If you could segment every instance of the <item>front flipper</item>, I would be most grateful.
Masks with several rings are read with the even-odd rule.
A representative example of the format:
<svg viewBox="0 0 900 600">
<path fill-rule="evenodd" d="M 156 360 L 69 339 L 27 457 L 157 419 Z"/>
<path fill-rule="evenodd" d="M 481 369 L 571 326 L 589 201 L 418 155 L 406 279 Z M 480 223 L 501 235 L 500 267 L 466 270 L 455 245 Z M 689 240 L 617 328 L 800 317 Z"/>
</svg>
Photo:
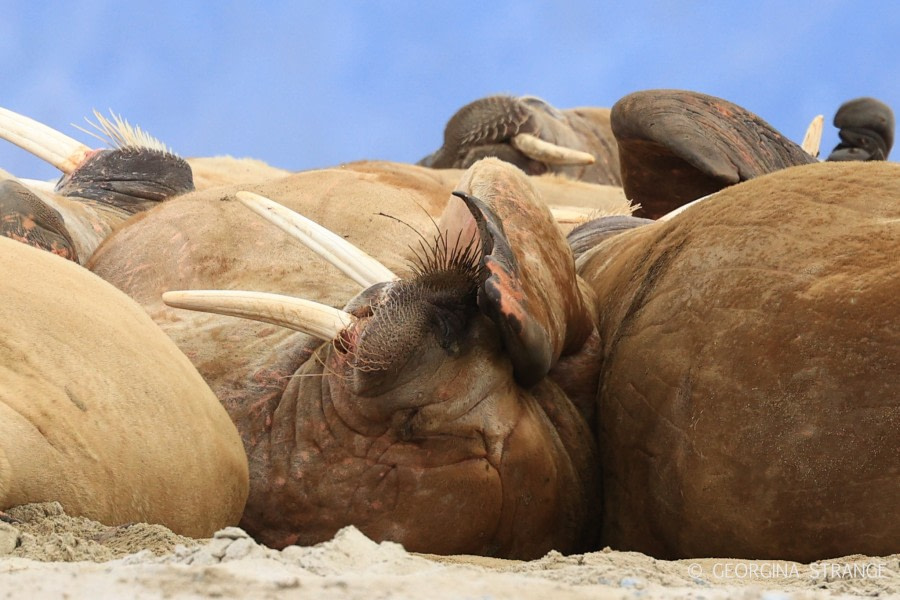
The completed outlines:
<svg viewBox="0 0 900 600">
<path fill-rule="evenodd" d="M 462 199 L 477 227 L 483 253 L 484 280 L 478 297 L 479 309 L 497 325 L 513 365 L 516 379 L 521 385 L 530 386 L 545 377 L 561 356 L 579 351 L 594 330 L 593 321 L 582 297 L 574 270 L 574 260 L 563 235 L 526 177 L 518 170 L 496 159 L 484 159 L 472 167 L 459 184 L 463 191 L 453 193 Z M 460 216 L 449 206 L 442 223 L 460 222 Z"/>
<path fill-rule="evenodd" d="M 566 238 L 572 250 L 576 260 L 583 254 L 594 247 L 607 238 L 617 235 L 622 232 L 652 223 L 652 220 L 630 216 L 619 215 L 602 217 L 590 220 L 579 225 L 570 231 Z"/>
<path fill-rule="evenodd" d="M 5 180 L 0 183 L 0 235 L 52 253 L 78 263 L 78 258 L 76 248 L 62 217 L 58 211 L 49 206 L 31 191 L 17 181 Z"/>
<path fill-rule="evenodd" d="M 657 218 L 686 203 L 742 181 L 792 166 L 813 163 L 815 159 L 754 114 L 723 99 L 694 92 L 673 90 L 650 90 L 631 94 L 619 100 L 612 108 L 611 127 L 619 145 L 621 170 L 626 197 L 642 206 L 633 216 Z"/>
<path fill-rule="evenodd" d="M 895 124 L 893 112 L 890 107 L 876 99 L 864 97 L 849 101 L 843 104 L 835 115 L 833 124 L 840 129 L 839 134 L 841 141 L 828 157 L 826 161 L 855 161 L 886 160 L 892 148 Z"/>
<path fill-rule="evenodd" d="M 538 381 L 550 370 L 554 356 L 549 331 L 534 318 L 534 309 L 522 285 L 522 277 L 518 262 L 509 245 L 502 223 L 494 212 L 479 199 L 461 192 L 453 193 L 465 202 L 476 222 L 481 240 L 483 253 L 484 280 L 479 294 L 478 303 L 481 310 L 500 328 L 507 350 L 511 354 L 517 380 L 524 385 L 532 385 Z"/>
</svg>

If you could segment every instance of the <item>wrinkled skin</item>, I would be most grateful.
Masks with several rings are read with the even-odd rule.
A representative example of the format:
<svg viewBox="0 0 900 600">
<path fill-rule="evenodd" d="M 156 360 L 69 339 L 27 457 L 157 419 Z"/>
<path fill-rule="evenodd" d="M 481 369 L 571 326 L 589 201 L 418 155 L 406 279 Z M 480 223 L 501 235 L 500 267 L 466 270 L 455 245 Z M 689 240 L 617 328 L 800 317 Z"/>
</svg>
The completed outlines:
<svg viewBox="0 0 900 600">
<path fill-rule="evenodd" d="M 162 524 L 183 535 L 207 538 L 220 528 L 238 523 L 248 492 L 248 468 L 239 435 L 220 403 L 187 359 L 135 302 L 85 269 L 60 258 L 7 239 L 0 239 L 0 285 L 3 301 L 0 305 L 0 510 L 25 503 L 58 501 L 71 516 L 83 516 L 114 526 L 138 521 Z"/>
<path fill-rule="evenodd" d="M 534 558 L 554 548 L 570 553 L 596 544 L 597 473 L 591 432 L 573 400 L 581 401 L 578 377 L 558 383 L 553 378 L 597 345 L 592 306 L 584 301 L 565 239 L 523 174 L 505 163 L 490 159 L 473 167 L 458 184 L 470 206 L 454 197 L 435 171 L 413 166 L 371 163 L 297 174 L 271 183 L 245 187 L 291 206 L 358 244 L 405 279 L 361 292 L 275 228 L 233 200 L 233 191 L 222 189 L 177 198 L 137 218 L 103 243 L 87 266 L 138 300 L 200 370 L 239 428 L 250 460 L 251 492 L 241 525 L 263 542 L 276 547 L 325 541 L 344 525 L 354 524 L 372 538 L 401 541 L 409 550 Z M 251 321 L 166 308 L 159 299 L 163 290 L 237 287 L 279 292 L 344 306 L 362 318 L 335 340 L 324 344 L 299 333 Z M 436 230 L 429 214 L 438 215 L 445 240 L 467 240 L 480 229 L 468 259 L 427 261 L 419 274 L 409 274 L 410 247 Z"/>
<path fill-rule="evenodd" d="M 597 423 L 604 491 L 603 543 L 668 559 L 713 556 L 811 561 L 857 553 L 878 556 L 900 552 L 900 522 L 895 517 L 900 494 L 900 406 L 897 389 L 900 360 L 900 283 L 895 256 L 900 244 L 900 167 L 889 163 L 823 163 L 780 171 L 725 190 L 668 221 L 639 227 L 608 238 L 578 259 L 578 272 L 597 294 L 603 348 Z"/>
<path fill-rule="evenodd" d="M 693 200 L 754 177 L 792 166 L 813 163 L 815 159 L 754 114 L 726 100 L 695 92 L 676 90 L 649 90 L 629 94 L 616 102 L 611 111 L 611 127 L 619 148 L 622 182 L 627 197 L 640 205 L 634 216 L 655 219 Z"/>
<path fill-rule="evenodd" d="M 174 202 L 132 222 L 103 246 L 90 265 L 138 298 L 205 374 L 240 427 L 256 478 L 243 524 L 273 545 L 324 539 L 349 519 L 378 539 L 399 539 L 413 549 L 531 557 L 547 546 L 565 550 L 586 544 L 592 524 L 578 504 L 590 495 L 590 452 L 578 414 L 598 423 L 606 501 L 604 542 L 665 557 L 711 555 L 815 559 L 853 552 L 890 554 L 897 530 L 874 524 L 872 515 L 888 514 L 897 493 L 877 480 L 897 481 L 896 452 L 896 403 L 884 397 L 878 375 L 896 371 L 896 327 L 880 326 L 873 304 L 895 316 L 896 278 L 888 271 L 864 274 L 841 253 L 835 214 L 872 211 L 865 201 L 897 194 L 882 184 L 896 173 L 833 171 L 834 178 L 790 172 L 741 186 L 716 198 L 731 208 L 709 213 L 703 204 L 684 213 L 709 217 L 642 226 L 638 221 L 590 231 L 582 241 L 597 248 L 582 255 L 578 277 L 564 285 L 536 273 L 546 264 L 550 273 L 567 273 L 565 253 L 544 255 L 527 240 L 557 239 L 555 234 L 531 232 L 532 217 L 514 225 L 519 210 L 499 211 L 496 199 L 526 196 L 519 187 L 483 185 L 479 178 L 466 182 L 467 204 L 448 204 L 445 174 L 398 166 L 357 164 L 248 188 L 294 205 L 349 237 L 402 273 L 408 255 L 402 246 L 416 239 L 409 229 L 358 208 L 375 205 L 427 233 L 432 226 L 424 215 L 444 212 L 441 223 L 452 230 L 479 231 L 483 261 L 476 304 L 456 284 L 433 286 L 434 273 L 356 295 L 350 309 L 364 320 L 329 346 L 267 326 L 162 308 L 160 291 L 196 287 L 256 288 L 314 297 L 340 307 L 358 291 L 306 258 L 276 231 L 237 207 L 227 190 Z M 443 458 L 497 446 L 501 439 L 503 450 L 452 464 L 462 480 L 472 482 L 471 461 L 487 463 L 485 475 L 449 521 L 435 523 L 428 510 L 447 501 L 436 491 L 447 483 L 412 446 Z M 524 392 L 513 405 L 525 410 L 534 435 L 506 435 L 511 422 L 504 399 L 489 397 L 474 405 L 444 397 L 469 385 L 444 387 L 441 377 L 474 371 L 478 382 L 507 380 Z M 538 465 L 558 474 L 557 485 L 579 490 L 573 499 L 546 490 L 534 507 L 535 477 L 524 477 L 514 457 L 533 456 L 523 439 L 550 444 L 552 464 Z M 886 280 L 886 295 L 865 301 L 871 319 L 844 317 L 858 308 L 844 302 L 855 281 Z M 815 306 L 779 302 L 797 291 L 755 271 L 810 281 Z M 848 360 L 836 349 L 867 327 L 881 327 L 862 340 L 878 361 Z M 878 209 L 867 217 L 876 230 L 852 238 L 879 244 L 897 216 Z M 873 400 L 877 418 L 859 420 L 841 401 L 855 394 Z M 362 341 L 415 339 L 388 360 Z M 747 290 L 754 321 L 730 307 L 734 289 Z M 364 452 L 383 452 L 394 467 L 381 479 Z M 807 206 L 793 229 L 782 229 L 784 205 Z M 458 526 L 474 518 L 469 507 L 491 507 L 489 498 L 502 497 L 499 510 L 479 512 L 477 530 Z M 529 507 L 527 527 L 510 528 L 508 508 Z M 750 188 L 769 202 L 767 210 L 748 209 L 756 195 L 736 191 Z M 444 401 L 422 406 L 419 382 Z M 833 242 L 802 253 L 814 232 Z M 441 445 L 442 436 L 482 439 L 472 444 Z M 835 447 L 864 462 L 858 473 Z M 768 409 L 775 413 L 774 425 L 753 419 Z M 414 319 L 388 318 L 415 305 Z M 768 520 L 762 524 L 746 517 L 748 506 Z M 740 232 L 743 245 L 720 234 L 725 230 Z M 870 245 L 857 244 L 853 252 L 870 258 Z M 703 265 L 723 261 L 705 281 Z M 437 281 L 471 281 L 442 272 Z M 685 291 L 682 282 L 699 277 L 697 288 Z M 484 409 L 495 421 L 473 423 Z M 742 255 L 755 234 L 765 239 Z M 541 507 L 557 506 L 557 523 Z M 715 306 L 716 319 L 703 315 L 704 306 Z M 747 271 L 735 285 L 726 274 Z M 820 286 L 816 273 L 836 274 Z M 384 335 L 384 323 L 404 324 Z M 315 510 L 284 511 L 295 503 Z M 685 376 L 680 366 L 698 356 Z M 378 495 L 381 480 L 393 494 Z M 814 261 L 832 255 L 835 266 Z M 759 156 L 744 160 L 756 169 Z"/>
<path fill-rule="evenodd" d="M 0 235 L 52 253 L 79 263 L 78 251 L 61 213 L 44 201 L 35 193 L 14 179 L 0 181 Z"/>
<path fill-rule="evenodd" d="M 610 130 L 608 109 L 587 107 L 559 110 L 537 97 L 488 96 L 475 101 L 461 108 L 448 122 L 445 129 L 443 146 L 418 163 L 433 168 L 467 168 L 481 158 L 493 156 L 515 165 L 530 175 L 554 173 L 574 179 L 601 184 L 620 185 L 618 152 Z M 528 133 L 555 144 L 587 152 L 595 157 L 594 164 L 582 166 L 558 166 L 536 161 L 524 155 L 510 144 L 510 138 L 521 133 Z"/>
</svg>

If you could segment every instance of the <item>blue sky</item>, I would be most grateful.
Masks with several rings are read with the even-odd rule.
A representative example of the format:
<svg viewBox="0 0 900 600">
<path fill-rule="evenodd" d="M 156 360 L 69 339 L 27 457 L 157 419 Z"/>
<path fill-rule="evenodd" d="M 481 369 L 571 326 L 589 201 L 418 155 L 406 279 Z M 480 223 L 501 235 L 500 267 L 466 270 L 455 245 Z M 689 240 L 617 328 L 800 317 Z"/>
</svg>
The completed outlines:
<svg viewBox="0 0 900 600">
<path fill-rule="evenodd" d="M 413 162 L 440 146 L 444 122 L 463 104 L 492 92 L 539 95 L 558 107 L 609 106 L 630 91 L 653 88 L 690 89 L 724 97 L 760 115 L 792 139 L 799 140 L 814 114 L 827 116 L 823 150 L 826 154 L 838 140 L 829 120 L 842 101 L 865 95 L 876 96 L 900 112 L 900 3 L 887 1 L 706 2 L 674 1 L 424 1 L 169 2 L 0 0 L 0 70 L 4 75 L 0 105 L 45 122 L 93 146 L 97 143 L 71 127 L 94 109 L 113 110 L 152 133 L 184 156 L 228 155 L 257 158 L 279 167 L 300 170 L 366 158 Z M 12 145 L 0 141 L 0 167 L 23 177 L 50 178 L 57 173 Z"/>
</svg>

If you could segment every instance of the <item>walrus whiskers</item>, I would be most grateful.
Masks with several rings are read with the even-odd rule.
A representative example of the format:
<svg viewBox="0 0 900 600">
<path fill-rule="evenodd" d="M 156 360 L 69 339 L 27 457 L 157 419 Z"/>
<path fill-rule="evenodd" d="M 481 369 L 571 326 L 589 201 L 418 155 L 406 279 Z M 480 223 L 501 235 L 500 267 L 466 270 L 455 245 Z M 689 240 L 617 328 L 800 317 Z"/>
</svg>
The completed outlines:
<svg viewBox="0 0 900 600">
<path fill-rule="evenodd" d="M 143 148 L 170 154 L 175 154 L 168 146 L 139 127 L 131 125 L 127 120 L 116 114 L 110 109 L 110 118 L 106 117 L 94 108 L 93 114 L 97 121 L 96 124 L 86 117 L 85 122 L 98 132 L 96 133 L 73 123 L 74 127 L 113 148 Z"/>
</svg>

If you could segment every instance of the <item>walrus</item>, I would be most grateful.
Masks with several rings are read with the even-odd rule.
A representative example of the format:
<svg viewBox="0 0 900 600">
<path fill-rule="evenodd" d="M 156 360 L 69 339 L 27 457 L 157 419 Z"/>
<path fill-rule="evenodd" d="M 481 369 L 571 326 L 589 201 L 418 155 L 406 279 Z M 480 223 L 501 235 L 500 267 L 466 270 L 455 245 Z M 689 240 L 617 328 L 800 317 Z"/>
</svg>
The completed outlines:
<svg viewBox="0 0 900 600">
<path fill-rule="evenodd" d="M 106 241 L 87 264 L 140 301 L 199 367 L 240 427 L 251 460 L 251 497 L 242 524 L 272 546 L 325 539 L 344 523 L 355 522 L 376 539 L 393 539 L 418 550 L 528 557 L 554 547 L 565 552 L 606 543 L 663 556 L 704 554 L 825 558 L 835 552 L 888 553 L 897 532 L 872 523 L 884 497 L 867 504 L 858 528 L 832 529 L 794 541 L 784 519 L 752 536 L 735 520 L 737 500 L 750 502 L 726 467 L 737 461 L 770 492 L 761 500 L 785 498 L 784 515 L 800 518 L 798 531 L 812 531 L 833 513 L 811 520 L 809 506 L 830 507 L 851 478 L 844 463 L 834 479 L 803 452 L 828 448 L 835 423 L 826 419 L 808 429 L 773 429 L 769 437 L 722 417 L 694 433 L 698 415 L 689 409 L 726 394 L 704 414 L 752 400 L 757 380 L 776 407 L 816 407 L 857 391 L 871 396 L 877 414 L 875 443 L 850 432 L 844 439 L 869 466 L 880 461 L 878 440 L 893 439 L 896 407 L 881 385 L 897 344 L 878 318 L 858 319 L 876 362 L 868 377 L 826 377 L 821 385 L 778 387 L 797 375 L 805 382 L 801 359 L 828 361 L 833 373 L 865 365 L 841 359 L 842 345 L 825 343 L 841 317 L 817 319 L 817 311 L 754 312 L 754 320 L 731 322 L 745 314 L 726 303 L 748 283 L 750 301 L 773 299 L 768 279 L 738 277 L 772 261 L 784 261 L 782 271 L 812 286 L 816 310 L 848 310 L 842 285 L 884 279 L 888 295 L 856 296 L 862 307 L 889 307 L 896 278 L 882 277 L 883 253 L 874 243 L 891 242 L 895 172 L 856 171 L 857 165 L 790 168 L 725 189 L 681 213 L 654 223 L 635 221 L 611 227 L 587 228 L 577 263 L 540 203 L 533 181 L 511 164 L 484 158 L 462 177 L 454 197 L 428 169 L 399 165 L 349 165 L 247 186 L 321 219 L 387 265 L 345 281 L 245 209 L 275 213 L 282 226 L 318 240 L 322 232 L 295 223 L 270 204 L 253 204 L 239 187 L 176 199 L 135 218 Z M 672 420 L 664 383 L 688 353 L 669 351 L 663 342 L 705 333 L 727 348 L 678 381 Z M 765 452 L 796 430 L 813 441 L 784 451 L 826 481 L 820 505 L 812 485 L 792 490 L 785 470 L 766 470 Z M 876 271 L 856 271 L 839 244 L 814 245 L 859 228 L 872 243 L 852 246 Z M 722 452 L 710 463 L 683 462 L 694 456 L 667 435 L 671 425 Z M 707 305 L 667 304 L 670 291 L 703 294 L 709 306 L 733 310 L 677 328 L 678 319 L 692 319 Z M 715 517 L 713 528 L 677 511 L 661 526 L 654 521 L 658 506 L 677 507 L 680 491 L 691 492 L 688 510 Z M 776 343 L 754 344 L 788 325 L 808 344 L 787 357 Z M 778 217 L 795 199 L 809 217 L 785 231 Z M 248 286 L 272 293 L 313 295 L 327 306 L 240 292 Z M 264 325 L 181 310 L 187 307 L 262 318 Z M 673 485 L 681 471 L 702 481 L 695 489 Z M 317 314 L 312 327 L 294 318 L 296 312 Z M 672 272 L 687 273 L 668 287 L 661 285 Z M 751 265 L 714 260 L 741 258 L 746 249 Z M 438 522 L 427 518 L 437 506 L 447 518 Z M 496 393 L 472 406 L 486 386 Z M 846 222 L 836 217 L 850 210 L 861 214 Z M 627 406 L 616 413 L 617 389 Z M 651 385 L 652 398 L 634 394 Z M 601 504 L 595 478 L 604 479 Z M 411 267 L 410 244 L 420 250 Z M 882 462 L 893 478 L 896 462 Z M 810 243 L 817 252 L 794 252 Z M 748 245 L 757 233 L 765 243 Z"/>
<path fill-rule="evenodd" d="M 791 166 L 814 163 L 816 159 L 756 115 L 726 100 L 697 92 L 677 90 L 647 90 L 626 95 L 613 105 L 610 117 L 611 128 L 618 144 L 624 192 L 628 198 L 641 206 L 634 213 L 634 217 L 657 218 L 691 201 L 743 181 Z"/>
<path fill-rule="evenodd" d="M 897 392 L 900 357 L 900 281 L 895 261 L 900 242 L 900 165 L 885 162 L 823 163 L 786 168 L 725 189 L 674 216 L 608 236 L 577 258 L 577 271 L 596 295 L 602 344 L 595 420 L 603 485 L 603 542 L 616 549 L 638 551 L 664 559 L 716 556 L 808 562 L 855 554 L 882 556 L 900 553 L 900 520 L 894 517 L 900 496 L 900 396 Z"/>
<path fill-rule="evenodd" d="M 71 516 L 84 516 L 109 525 L 143 522 L 162 524 L 179 534 L 207 538 L 220 528 L 238 523 L 248 492 L 247 461 L 237 431 L 211 390 L 177 347 L 134 301 L 89 271 L 65 259 L 0 236 L 0 286 L 4 291 L 0 310 L 0 510 L 27 503 L 58 501 Z"/>
<path fill-rule="evenodd" d="M 833 120 L 834 125 L 839 128 L 839 136 L 841 140 L 826 160 L 831 161 L 839 161 L 854 160 L 858 161 L 879 160 L 887 160 L 893 143 L 895 123 L 893 112 L 886 104 L 874 98 L 864 97 L 849 101 L 841 105 Z"/>
<path fill-rule="evenodd" d="M 0 236 L 8 237 L 81 263 L 85 262 L 100 242 L 117 226 L 134 215 L 164 200 L 194 190 L 192 171 L 188 163 L 157 139 L 114 114 L 109 118 L 95 111 L 96 123 L 90 122 L 108 144 L 108 148 L 94 149 L 27 117 L 0 107 L 0 137 L 16 144 L 56 166 L 63 174 L 50 190 L 40 182 L 30 187 L 18 182 L 5 184 L 0 190 Z"/>
</svg>

